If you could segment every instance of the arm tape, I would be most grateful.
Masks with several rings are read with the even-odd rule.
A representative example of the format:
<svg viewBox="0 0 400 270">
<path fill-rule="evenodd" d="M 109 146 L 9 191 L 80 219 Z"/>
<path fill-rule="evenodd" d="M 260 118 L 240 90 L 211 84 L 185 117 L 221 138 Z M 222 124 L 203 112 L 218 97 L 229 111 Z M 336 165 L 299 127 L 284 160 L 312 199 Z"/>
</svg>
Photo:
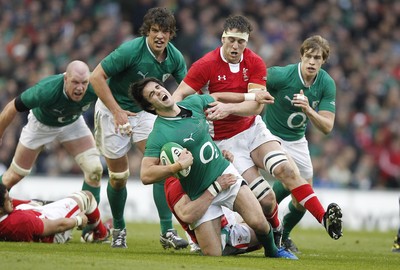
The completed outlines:
<svg viewBox="0 0 400 270">
<path fill-rule="evenodd" d="M 256 94 L 254 93 L 245 93 L 244 96 L 244 100 L 247 101 L 255 101 L 256 99 Z"/>
<path fill-rule="evenodd" d="M 222 191 L 222 189 L 220 185 L 217 181 L 214 181 L 209 187 L 207 190 L 215 197 Z"/>
<path fill-rule="evenodd" d="M 76 217 L 75 215 L 76 223 L 76 227 L 77 227 L 81 226 L 83 221 L 81 216 L 77 215 Z"/>
</svg>

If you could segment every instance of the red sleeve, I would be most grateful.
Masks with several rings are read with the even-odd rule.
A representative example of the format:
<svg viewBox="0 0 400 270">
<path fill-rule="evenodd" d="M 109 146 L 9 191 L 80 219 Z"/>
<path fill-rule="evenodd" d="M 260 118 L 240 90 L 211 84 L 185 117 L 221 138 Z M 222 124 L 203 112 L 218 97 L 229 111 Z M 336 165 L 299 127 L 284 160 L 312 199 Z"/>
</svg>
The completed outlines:
<svg viewBox="0 0 400 270">
<path fill-rule="evenodd" d="M 187 84 L 197 92 L 202 95 L 202 89 L 208 82 L 211 74 L 213 74 L 213 65 L 215 61 L 213 57 L 217 49 L 219 53 L 219 47 L 213 51 L 208 53 L 204 56 L 192 64 L 189 70 L 187 75 L 185 76 L 184 81 Z"/>
<path fill-rule="evenodd" d="M 179 181 L 180 180 L 176 178 L 171 176 L 172 177 L 167 178 L 164 185 L 166 198 L 167 203 L 172 212 L 175 214 L 173 210 L 173 209 L 175 205 L 182 197 L 185 194 Z"/>
<path fill-rule="evenodd" d="M 40 237 L 44 230 L 44 226 L 43 222 L 39 217 L 40 213 L 38 213 L 32 210 L 15 210 L 7 216 L 7 218 L 0 222 L 0 240 L 19 242 L 31 242 L 33 241 L 38 242 Z"/>
<path fill-rule="evenodd" d="M 21 200 L 13 198 L 12 201 L 12 203 L 14 208 L 21 204 L 28 204 L 32 201 L 30 200 Z"/>
</svg>

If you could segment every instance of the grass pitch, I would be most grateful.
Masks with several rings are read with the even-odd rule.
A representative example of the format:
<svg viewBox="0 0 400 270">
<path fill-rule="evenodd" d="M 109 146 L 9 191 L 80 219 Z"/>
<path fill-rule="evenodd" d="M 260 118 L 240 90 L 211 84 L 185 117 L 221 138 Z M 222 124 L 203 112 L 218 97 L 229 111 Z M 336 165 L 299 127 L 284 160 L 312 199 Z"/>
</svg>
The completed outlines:
<svg viewBox="0 0 400 270">
<path fill-rule="evenodd" d="M 295 261 L 291 260 L 265 258 L 262 251 L 231 257 L 207 257 L 189 253 L 189 249 L 177 251 L 173 250 L 164 250 L 159 243 L 159 224 L 130 223 L 127 228 L 128 236 L 128 249 L 113 249 L 107 244 L 83 244 L 79 242 L 79 232 L 75 231 L 72 241 L 63 245 L 34 243 L 12 243 L 0 242 L 0 269 L 18 270 L 23 269 L 38 269 L 42 270 L 51 269 L 61 270 L 66 269 L 110 269 L 114 270 L 131 269 L 139 270 L 198 269 L 238 270 L 249 269 L 259 269 L 328 270 L 353 269 L 378 270 L 397 269 L 400 262 L 400 253 L 391 253 L 391 246 L 396 232 L 344 232 L 344 237 L 336 241 L 332 240 L 323 229 L 307 230 L 296 228 L 292 236 L 302 253 L 298 254 L 299 260 Z M 184 235 L 179 227 L 179 235 Z"/>
</svg>

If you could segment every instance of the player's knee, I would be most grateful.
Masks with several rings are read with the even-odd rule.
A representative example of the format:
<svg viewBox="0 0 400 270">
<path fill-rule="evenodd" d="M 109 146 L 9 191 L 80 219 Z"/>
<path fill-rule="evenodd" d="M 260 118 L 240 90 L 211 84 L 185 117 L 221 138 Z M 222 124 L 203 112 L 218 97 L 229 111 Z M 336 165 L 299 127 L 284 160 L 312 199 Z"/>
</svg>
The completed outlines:
<svg viewBox="0 0 400 270">
<path fill-rule="evenodd" d="M 19 175 L 19 180 L 26 176 L 30 174 L 31 170 L 32 169 L 25 169 L 18 165 L 15 161 L 15 159 L 13 159 L 11 163 L 10 168 L 14 174 L 16 174 L 15 178 L 16 177 L 17 179 Z"/>
<path fill-rule="evenodd" d="M 259 201 L 261 201 L 265 198 L 270 194 L 272 190 L 270 184 L 261 176 L 260 176 L 255 179 L 248 185 L 253 194 L 254 194 Z"/>
<path fill-rule="evenodd" d="M 77 155 L 75 158 L 76 161 L 81 168 L 84 173 L 85 177 L 88 181 L 95 182 L 99 182 L 101 179 L 103 171 L 103 167 L 100 160 L 100 155 L 99 151 L 95 148 L 91 148 L 84 152 Z"/>
<path fill-rule="evenodd" d="M 87 213 L 88 209 L 90 209 L 92 206 L 92 202 L 96 200 L 93 199 L 93 195 L 89 192 L 85 191 L 78 191 L 71 194 L 71 197 L 75 199 L 78 203 L 82 212 Z"/>
<path fill-rule="evenodd" d="M 128 178 L 129 178 L 130 175 L 129 170 L 127 170 L 123 172 L 115 172 L 109 171 L 109 176 L 111 185 L 115 188 L 120 188 L 125 186 Z"/>
</svg>

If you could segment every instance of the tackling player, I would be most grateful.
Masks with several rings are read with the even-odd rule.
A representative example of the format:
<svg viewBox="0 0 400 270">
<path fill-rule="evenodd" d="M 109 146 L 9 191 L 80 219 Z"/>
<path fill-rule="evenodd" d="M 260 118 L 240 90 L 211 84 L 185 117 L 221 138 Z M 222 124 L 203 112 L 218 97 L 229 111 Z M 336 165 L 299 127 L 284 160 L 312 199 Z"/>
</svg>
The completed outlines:
<svg viewBox="0 0 400 270">
<path fill-rule="evenodd" d="M 188 234 L 195 245 L 198 245 L 197 239 L 194 231 L 189 228 L 190 224 L 201 218 L 205 213 L 212 202 L 214 198 L 212 191 L 209 191 L 214 187 L 209 187 L 200 197 L 192 201 L 184 192 L 178 178 L 173 177 L 166 178 L 165 187 L 165 192 L 168 205 L 172 212 L 183 228 Z M 254 231 L 244 223 L 237 219 L 239 216 L 227 208 L 223 207 L 224 216 L 221 217 L 221 231 L 222 255 L 235 255 L 250 252 L 261 248 L 261 246 L 258 242 Z M 236 177 L 232 174 L 224 174 L 217 178 L 217 180 L 222 190 L 226 190 L 233 184 L 236 182 Z"/>
</svg>

